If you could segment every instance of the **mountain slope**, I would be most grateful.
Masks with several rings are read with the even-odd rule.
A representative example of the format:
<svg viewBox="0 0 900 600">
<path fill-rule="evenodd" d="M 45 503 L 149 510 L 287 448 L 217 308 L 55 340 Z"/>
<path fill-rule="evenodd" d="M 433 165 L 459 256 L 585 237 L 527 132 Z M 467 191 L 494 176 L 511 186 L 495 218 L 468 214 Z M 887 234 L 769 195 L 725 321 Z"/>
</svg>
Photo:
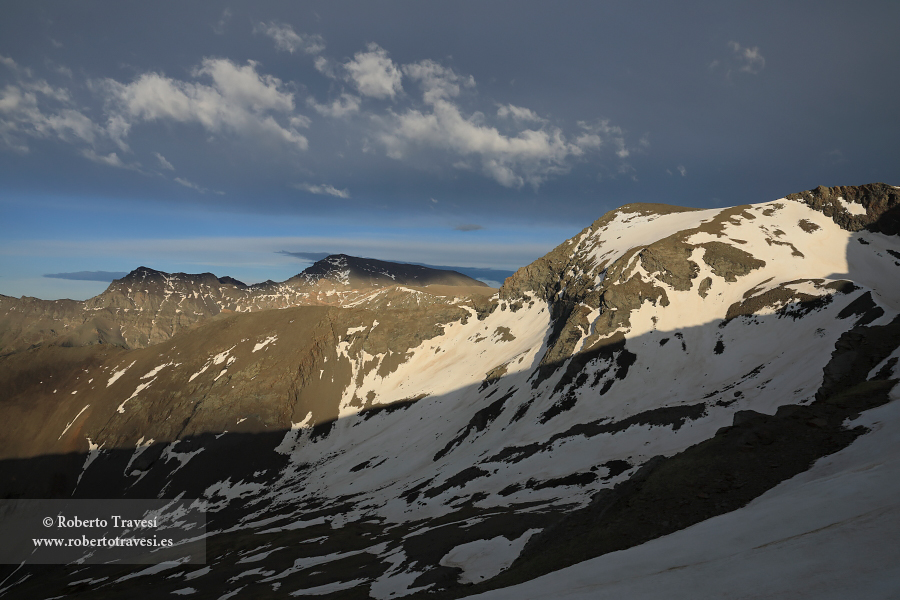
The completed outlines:
<svg viewBox="0 0 900 600">
<path fill-rule="evenodd" d="M 421 291 L 403 292 L 412 302 L 370 299 L 356 306 L 299 307 L 224 316 L 143 349 L 40 347 L 3 358 L 0 378 L 11 394 L 0 406 L 8 423 L 0 466 L 5 496 L 188 497 L 209 512 L 208 570 L 174 564 L 164 575 L 125 578 L 136 570 L 126 566 L 89 566 L 97 596 L 130 594 L 148 580 L 160 598 L 190 587 L 192 597 L 266 596 L 328 592 L 342 597 L 459 596 L 514 584 L 605 554 L 638 546 L 724 515 L 740 520 L 747 503 L 807 470 L 819 457 L 879 446 L 855 420 L 873 427 L 872 408 L 894 414 L 900 354 L 900 246 L 896 226 L 900 195 L 891 185 L 820 189 L 760 204 L 709 211 L 634 204 L 612 211 L 535 263 L 519 270 L 495 296 L 420 302 Z M 10 588 L 9 597 L 55 596 L 89 575 L 64 566 Z"/>
</svg>

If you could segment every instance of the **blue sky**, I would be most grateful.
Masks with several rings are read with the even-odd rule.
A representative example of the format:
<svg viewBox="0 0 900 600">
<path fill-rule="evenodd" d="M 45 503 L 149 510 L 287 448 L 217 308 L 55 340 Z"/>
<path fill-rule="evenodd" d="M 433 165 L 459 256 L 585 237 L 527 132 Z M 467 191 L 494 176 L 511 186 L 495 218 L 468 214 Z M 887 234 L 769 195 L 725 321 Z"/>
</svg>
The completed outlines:
<svg viewBox="0 0 900 600">
<path fill-rule="evenodd" d="M 389 260 L 510 270 L 526 265 L 612 208 L 631 202 L 658 202 L 707 207 L 766 201 L 810 187 L 900 181 L 896 147 L 900 59 L 893 30 L 900 17 L 897 3 L 795 2 L 283 2 L 163 3 L 14 1 L 4 3 L 0 33 L 0 294 L 83 299 L 101 292 L 107 283 L 65 276 L 87 271 L 126 272 L 141 265 L 168 271 L 211 272 L 247 281 L 284 280 L 310 264 L 283 252 L 340 252 Z"/>
</svg>

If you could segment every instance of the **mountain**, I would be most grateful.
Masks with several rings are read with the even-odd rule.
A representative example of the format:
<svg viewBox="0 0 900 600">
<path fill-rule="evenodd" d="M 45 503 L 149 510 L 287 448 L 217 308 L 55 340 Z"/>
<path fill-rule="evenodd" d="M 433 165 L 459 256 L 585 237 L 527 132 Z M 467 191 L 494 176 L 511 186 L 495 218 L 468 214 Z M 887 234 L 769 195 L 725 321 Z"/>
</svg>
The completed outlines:
<svg viewBox="0 0 900 600">
<path fill-rule="evenodd" d="M 900 437 L 900 189 L 882 184 L 817 189 L 758 204 L 703 210 L 637 203 L 611 211 L 542 258 L 518 270 L 495 294 L 435 296 L 425 288 L 381 288 L 341 303 L 220 314 L 144 347 L 44 344 L 0 357 L 0 415 L 8 425 L 0 439 L 0 490 L 5 498 L 187 498 L 206 515 L 206 564 L 9 566 L 0 575 L 6 597 L 225 597 L 456 598 L 483 593 L 490 598 L 595 597 L 803 597 L 883 597 L 896 587 Z M 225 297 L 244 288 L 209 279 L 196 297 Z"/>
<path fill-rule="evenodd" d="M 217 277 L 211 273 L 195 274 L 167 273 L 142 266 L 112 283 L 105 292 L 84 302 L 67 300 L 47 301 L 25 297 L 17 299 L 0 295 L 0 355 L 21 350 L 50 341 L 72 346 L 108 344 L 130 348 L 139 348 L 164 341 L 177 333 L 211 317 L 232 312 L 248 312 L 304 305 L 337 305 L 366 303 L 372 297 L 383 301 L 383 287 L 400 286 L 446 286 L 454 289 L 432 289 L 428 296 L 434 298 L 453 293 L 485 293 L 489 288 L 483 283 L 454 271 L 359 258 L 341 254 L 328 256 L 283 283 L 269 281 L 249 286 L 231 277 Z M 400 290 L 401 294 L 409 294 L 410 290 Z"/>
<path fill-rule="evenodd" d="M 329 256 L 315 263 L 293 278 L 289 282 L 315 283 L 324 280 L 353 287 L 361 287 L 395 285 L 425 286 L 432 285 L 466 286 L 488 287 L 483 283 L 456 271 L 439 269 L 413 264 L 398 263 L 355 257 L 343 254 Z"/>
</svg>

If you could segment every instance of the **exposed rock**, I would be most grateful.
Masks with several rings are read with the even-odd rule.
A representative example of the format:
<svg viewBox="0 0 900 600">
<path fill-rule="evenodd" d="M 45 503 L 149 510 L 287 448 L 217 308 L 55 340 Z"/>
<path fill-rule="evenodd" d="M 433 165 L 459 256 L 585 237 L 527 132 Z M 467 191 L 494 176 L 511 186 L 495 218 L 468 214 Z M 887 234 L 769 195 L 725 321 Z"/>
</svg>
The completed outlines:
<svg viewBox="0 0 900 600">
<path fill-rule="evenodd" d="M 754 270 L 765 266 L 766 262 L 757 259 L 747 252 L 733 246 L 720 242 L 707 242 L 701 245 L 705 250 L 703 257 L 703 261 L 712 268 L 713 273 L 729 282 L 737 281 L 737 277 L 746 275 Z"/>
<path fill-rule="evenodd" d="M 844 229 L 855 232 L 864 229 L 889 235 L 900 235 L 900 190 L 892 186 L 881 183 L 874 183 L 858 186 L 841 186 L 831 187 L 819 186 L 815 189 L 788 195 L 787 199 L 801 202 L 831 218 L 837 224 Z M 856 204 L 865 210 L 865 214 L 852 214 L 846 204 Z"/>
</svg>

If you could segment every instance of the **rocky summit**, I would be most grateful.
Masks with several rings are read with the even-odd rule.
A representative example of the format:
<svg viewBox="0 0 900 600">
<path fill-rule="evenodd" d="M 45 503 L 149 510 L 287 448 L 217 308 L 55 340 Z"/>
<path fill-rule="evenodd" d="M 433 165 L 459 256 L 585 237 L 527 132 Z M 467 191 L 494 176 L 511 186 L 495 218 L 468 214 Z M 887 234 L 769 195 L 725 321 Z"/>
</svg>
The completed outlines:
<svg viewBox="0 0 900 600">
<path fill-rule="evenodd" d="M 540 259 L 520 269 L 497 291 L 451 274 L 335 254 L 284 283 L 246 285 L 231 279 L 138 269 L 86 302 L 0 299 L 0 417 L 0 489 L 3 498 L 180 498 L 207 519 L 205 564 L 4 566 L 0 578 L 2 598 L 120 598 L 125 597 L 274 598 L 310 595 L 331 598 L 798 597 L 798 590 L 820 590 L 820 597 L 891 597 L 900 582 L 900 387 L 900 189 L 883 184 L 815 189 L 758 204 L 705 210 L 636 203 L 611 211 Z"/>
</svg>

